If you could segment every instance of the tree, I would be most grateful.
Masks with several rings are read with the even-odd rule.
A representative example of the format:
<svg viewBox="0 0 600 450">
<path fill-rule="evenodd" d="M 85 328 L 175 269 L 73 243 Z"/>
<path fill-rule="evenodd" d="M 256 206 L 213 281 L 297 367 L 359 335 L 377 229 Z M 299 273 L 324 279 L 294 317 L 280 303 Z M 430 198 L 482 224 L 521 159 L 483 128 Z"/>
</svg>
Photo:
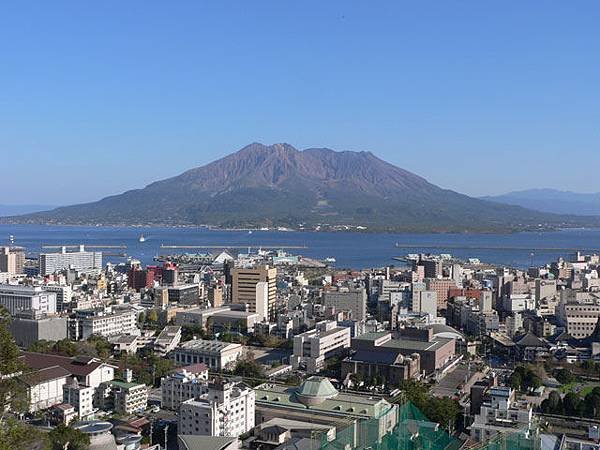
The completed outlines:
<svg viewBox="0 0 600 450">
<path fill-rule="evenodd" d="M 563 407 L 565 415 L 572 416 L 580 416 L 582 411 L 582 400 L 579 394 L 572 392 L 568 392 L 563 399 Z"/>
<path fill-rule="evenodd" d="M 78 430 L 61 424 L 48 433 L 48 438 L 51 444 L 51 450 L 84 450 L 88 449 L 90 443 L 90 439 L 88 435 Z"/>
<path fill-rule="evenodd" d="M 77 345 L 73 342 L 67 338 L 58 341 L 54 344 L 53 349 L 54 352 L 71 357 L 79 355 L 79 349 Z"/>
<path fill-rule="evenodd" d="M 25 371 L 25 367 L 19 358 L 19 350 L 8 328 L 10 321 L 10 316 L 5 308 L 0 307 L 0 426 L 4 421 L 4 417 L 7 411 L 25 412 L 27 401 L 27 394 L 22 384 L 18 381 L 17 376 Z"/>
<path fill-rule="evenodd" d="M 564 368 L 562 368 L 555 371 L 555 376 L 556 380 L 562 384 L 568 384 L 574 382 L 576 379 L 575 375 L 569 370 Z"/>
<path fill-rule="evenodd" d="M 560 415 L 564 414 L 564 409 L 563 402 L 560 395 L 557 391 L 552 391 L 547 399 L 544 400 L 541 404 L 541 408 L 544 413 L 553 414 L 560 414 Z"/>
<path fill-rule="evenodd" d="M 44 446 L 41 444 L 46 444 L 48 439 L 46 435 L 40 432 L 33 427 L 28 425 L 23 422 L 10 418 L 0 427 L 0 450 L 6 450 L 39 448 Z"/>
<path fill-rule="evenodd" d="M 149 311 L 147 315 L 147 321 L 153 323 L 151 324 L 155 324 L 157 323 L 159 318 L 158 313 L 155 309 L 153 309 Z"/>
<path fill-rule="evenodd" d="M 29 352 L 42 353 L 50 353 L 53 349 L 53 343 L 44 339 L 33 342 L 27 349 Z"/>
</svg>

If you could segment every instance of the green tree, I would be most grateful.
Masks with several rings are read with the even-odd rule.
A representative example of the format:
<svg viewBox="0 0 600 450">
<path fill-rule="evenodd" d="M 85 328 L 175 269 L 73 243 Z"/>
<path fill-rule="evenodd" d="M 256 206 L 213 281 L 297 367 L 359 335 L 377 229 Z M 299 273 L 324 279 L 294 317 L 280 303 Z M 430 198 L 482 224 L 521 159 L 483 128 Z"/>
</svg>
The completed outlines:
<svg viewBox="0 0 600 450">
<path fill-rule="evenodd" d="M 0 426 L 4 422 L 5 414 L 10 410 L 18 412 L 25 412 L 27 401 L 27 394 L 22 385 L 18 380 L 16 376 L 26 371 L 26 369 L 19 358 L 20 352 L 8 328 L 10 321 L 10 316 L 5 308 L 0 307 Z"/>
<path fill-rule="evenodd" d="M 562 384 L 568 384 L 573 382 L 577 380 L 575 376 L 570 370 L 563 368 L 560 369 L 556 370 L 554 374 L 557 381 L 561 383 Z"/>
<path fill-rule="evenodd" d="M 46 435 L 40 432 L 33 427 L 13 418 L 9 418 L 4 422 L 0 428 L 0 450 L 30 449 L 33 448 L 43 448 L 48 447 L 48 439 Z"/>
<path fill-rule="evenodd" d="M 568 392 L 563 399 L 563 406 L 565 414 L 571 416 L 580 416 L 582 411 L 582 400 L 579 394 L 572 392 Z"/>
<path fill-rule="evenodd" d="M 61 424 L 48 433 L 48 438 L 51 444 L 51 450 L 84 450 L 88 449 L 90 443 L 90 439 L 88 435 L 78 430 Z"/>
<path fill-rule="evenodd" d="M 44 339 L 33 342 L 27 349 L 29 352 L 42 353 L 50 353 L 53 349 L 53 343 Z"/>
<path fill-rule="evenodd" d="M 153 309 L 149 311 L 147 315 L 147 321 L 153 323 L 151 324 L 155 324 L 157 323 L 159 318 L 158 313 L 155 309 Z"/>
<path fill-rule="evenodd" d="M 79 349 L 76 343 L 75 343 L 67 338 L 58 341 L 54 344 L 53 348 L 53 352 L 71 357 L 79 355 Z"/>
<path fill-rule="evenodd" d="M 557 391 L 552 391 L 547 399 L 544 400 L 541 404 L 541 408 L 544 413 L 555 414 L 564 414 L 564 408 L 562 399 L 560 395 Z"/>
</svg>

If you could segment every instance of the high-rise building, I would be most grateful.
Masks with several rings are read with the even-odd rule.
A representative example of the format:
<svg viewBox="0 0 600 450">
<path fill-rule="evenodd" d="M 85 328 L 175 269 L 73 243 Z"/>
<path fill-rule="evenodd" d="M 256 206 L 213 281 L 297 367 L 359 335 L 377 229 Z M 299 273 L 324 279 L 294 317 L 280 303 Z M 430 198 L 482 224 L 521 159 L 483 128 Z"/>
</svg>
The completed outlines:
<svg viewBox="0 0 600 450">
<path fill-rule="evenodd" d="M 360 288 L 358 289 L 342 289 L 334 291 L 334 290 L 324 292 L 322 296 L 323 304 L 328 307 L 335 307 L 336 312 L 343 311 L 351 311 L 352 319 L 360 321 L 367 319 L 367 294 L 365 288 Z"/>
<path fill-rule="evenodd" d="M 262 315 L 261 319 L 268 317 L 272 319 L 274 317 L 276 297 L 276 285 L 277 269 L 267 265 L 254 268 L 235 268 L 232 273 L 232 303 L 237 304 L 248 304 L 248 312 L 255 312 Z M 267 300 L 266 311 L 263 311 L 264 307 L 264 301 L 265 295 Z M 259 284 L 266 283 L 266 285 Z"/>
<path fill-rule="evenodd" d="M 70 268 L 77 270 L 98 269 L 102 267 L 102 253 L 86 251 L 82 244 L 76 252 L 67 252 L 66 247 L 62 247 L 61 252 L 45 253 L 41 253 L 39 257 L 40 275 L 47 275 Z"/>
<path fill-rule="evenodd" d="M 23 248 L 19 247 L 0 247 L 0 272 L 6 272 L 10 274 L 19 274 L 23 273 L 25 257 L 25 253 Z"/>
</svg>

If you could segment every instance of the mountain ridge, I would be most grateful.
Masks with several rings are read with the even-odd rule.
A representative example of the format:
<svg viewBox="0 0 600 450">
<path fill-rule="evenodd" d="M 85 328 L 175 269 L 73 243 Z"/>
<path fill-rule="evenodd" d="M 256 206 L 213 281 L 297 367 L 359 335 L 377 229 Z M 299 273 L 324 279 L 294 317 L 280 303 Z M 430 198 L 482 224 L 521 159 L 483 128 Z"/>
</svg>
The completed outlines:
<svg viewBox="0 0 600 450">
<path fill-rule="evenodd" d="M 588 216 L 596 216 L 600 215 L 600 193 L 581 193 L 570 191 L 560 190 L 549 188 L 536 188 L 509 192 L 505 194 L 481 197 L 484 200 L 519 206 L 543 212 L 559 214 L 572 214 Z"/>
<path fill-rule="evenodd" d="M 107 197 L 95 202 L 58 208 L 51 211 L 6 218 L 2 220 L 21 223 L 206 225 L 224 228 L 276 226 L 311 229 L 361 226 L 370 230 L 385 231 L 433 231 L 438 232 L 461 231 L 511 231 L 581 225 L 586 221 L 600 224 L 600 221 L 548 214 L 474 198 L 436 186 L 420 176 L 382 160 L 370 152 L 336 151 L 326 148 L 313 148 L 298 150 L 286 143 L 268 145 L 253 143 L 234 153 L 200 167 L 190 169 L 176 176 L 154 182 L 142 188 Z"/>
</svg>

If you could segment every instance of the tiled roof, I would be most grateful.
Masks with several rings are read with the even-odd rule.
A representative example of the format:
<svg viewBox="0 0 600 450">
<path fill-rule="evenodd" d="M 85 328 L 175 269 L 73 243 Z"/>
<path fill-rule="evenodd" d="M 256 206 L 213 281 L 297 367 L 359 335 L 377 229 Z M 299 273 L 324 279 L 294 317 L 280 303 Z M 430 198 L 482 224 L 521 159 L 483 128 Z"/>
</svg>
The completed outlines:
<svg viewBox="0 0 600 450">
<path fill-rule="evenodd" d="M 58 355 L 47 354 L 28 352 L 24 352 L 21 357 L 24 363 L 33 369 L 40 369 L 55 366 L 59 366 L 76 376 L 87 376 L 104 363 L 96 360 L 86 358 L 78 361 L 74 358 L 66 357 Z"/>
<path fill-rule="evenodd" d="M 45 367 L 23 375 L 19 377 L 20 380 L 29 386 L 33 386 L 49 381 L 67 377 L 70 376 L 70 372 L 59 366 L 53 366 L 49 367 Z"/>
</svg>

